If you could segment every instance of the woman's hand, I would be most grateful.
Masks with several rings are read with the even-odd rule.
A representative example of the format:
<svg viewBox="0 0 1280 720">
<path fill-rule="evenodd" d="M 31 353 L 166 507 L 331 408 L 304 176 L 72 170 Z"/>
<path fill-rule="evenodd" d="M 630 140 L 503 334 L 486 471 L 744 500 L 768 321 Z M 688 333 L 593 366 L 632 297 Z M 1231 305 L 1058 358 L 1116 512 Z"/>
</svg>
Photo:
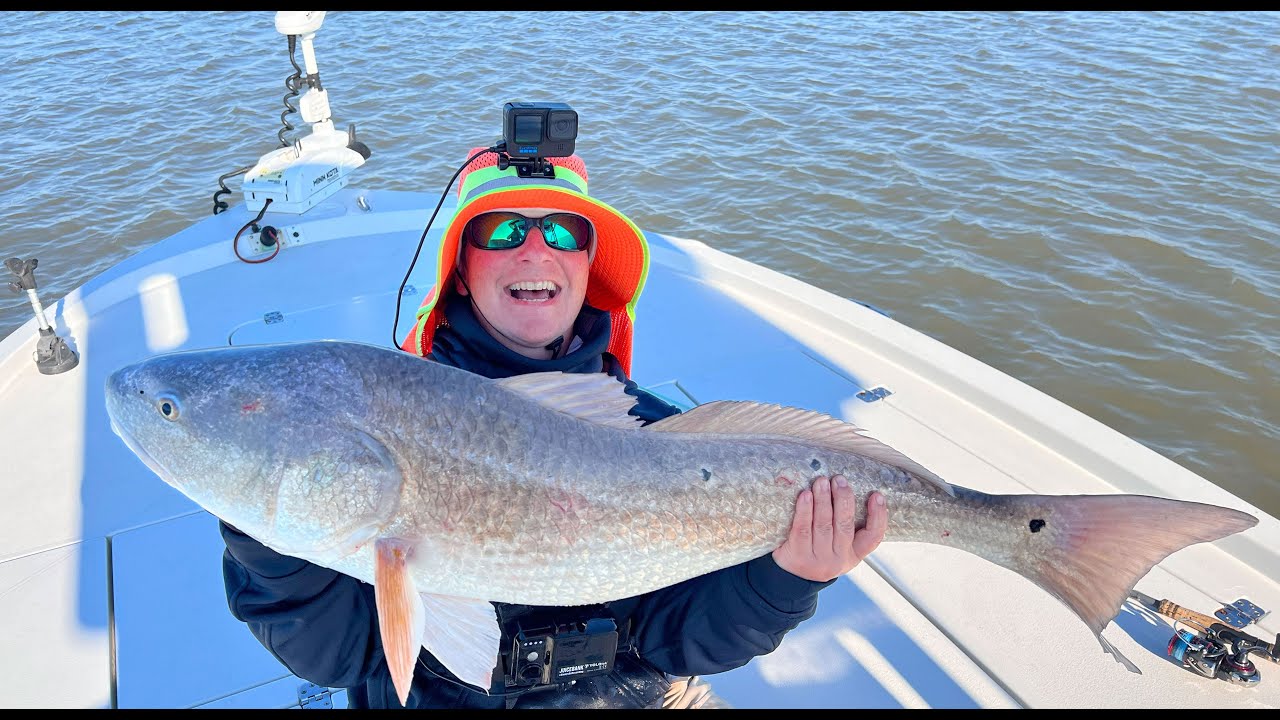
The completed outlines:
<svg viewBox="0 0 1280 720">
<path fill-rule="evenodd" d="M 793 520 L 787 540 L 772 553 L 775 562 L 782 568 L 795 575 L 812 581 L 826 582 L 850 571 L 881 544 L 887 527 L 887 510 L 882 493 L 874 492 L 867 499 L 866 527 L 855 529 L 855 493 L 842 475 L 836 475 L 829 480 L 824 476 L 817 477 L 811 487 L 801 492 L 797 498 Z"/>
</svg>

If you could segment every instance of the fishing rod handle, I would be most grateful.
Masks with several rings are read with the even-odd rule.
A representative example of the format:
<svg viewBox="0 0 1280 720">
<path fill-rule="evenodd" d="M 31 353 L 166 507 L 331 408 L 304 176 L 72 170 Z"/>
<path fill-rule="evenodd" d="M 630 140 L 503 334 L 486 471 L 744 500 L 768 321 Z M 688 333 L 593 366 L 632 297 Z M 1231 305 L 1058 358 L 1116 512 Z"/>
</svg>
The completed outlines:
<svg viewBox="0 0 1280 720">
<path fill-rule="evenodd" d="M 1188 622 L 1207 630 L 1221 621 L 1217 618 L 1184 608 L 1168 600 L 1161 600 L 1155 611 L 1171 618 Z"/>
</svg>

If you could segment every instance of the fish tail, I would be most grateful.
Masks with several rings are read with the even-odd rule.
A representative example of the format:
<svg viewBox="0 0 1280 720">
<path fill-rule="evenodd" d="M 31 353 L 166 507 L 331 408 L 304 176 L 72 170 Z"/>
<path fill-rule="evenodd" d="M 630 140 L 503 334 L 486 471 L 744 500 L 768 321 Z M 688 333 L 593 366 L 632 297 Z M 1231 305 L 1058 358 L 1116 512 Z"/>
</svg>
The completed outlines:
<svg viewBox="0 0 1280 720">
<path fill-rule="evenodd" d="M 1237 510 L 1200 503 L 1137 495 L 1091 495 L 1059 496 L 1029 495 L 1008 497 L 1016 507 L 1025 508 L 1029 532 L 1048 532 L 1045 538 L 1052 541 L 1030 552 L 1014 552 L 1000 563 L 1030 579 L 1064 603 L 1093 630 L 1105 650 L 1133 672 L 1141 672 L 1102 637 L 1102 630 L 1111 622 L 1138 581 L 1168 555 L 1193 544 L 1216 540 L 1255 526 L 1258 518 Z"/>
</svg>

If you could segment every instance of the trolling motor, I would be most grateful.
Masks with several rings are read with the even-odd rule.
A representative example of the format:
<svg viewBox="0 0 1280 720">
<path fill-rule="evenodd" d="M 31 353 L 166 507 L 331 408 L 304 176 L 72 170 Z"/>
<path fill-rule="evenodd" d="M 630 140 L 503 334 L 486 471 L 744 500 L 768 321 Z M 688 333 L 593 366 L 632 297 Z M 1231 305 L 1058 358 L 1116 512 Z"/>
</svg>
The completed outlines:
<svg viewBox="0 0 1280 720">
<path fill-rule="evenodd" d="M 1130 596 L 1149 609 L 1178 621 L 1195 629 L 1179 628 L 1175 622 L 1175 633 L 1167 646 L 1167 654 L 1184 667 L 1206 678 L 1218 678 L 1237 685 L 1255 686 L 1262 678 L 1249 655 L 1254 654 L 1280 664 L 1280 633 L 1272 644 L 1238 629 L 1266 614 L 1262 609 L 1243 599 L 1216 612 L 1216 618 L 1183 608 L 1167 600 L 1158 600 L 1132 589 Z"/>
<path fill-rule="evenodd" d="M 297 72 L 286 83 L 292 94 L 305 85 L 298 107 L 302 120 L 311 125 L 311 132 L 288 145 L 281 132 L 282 147 L 263 155 L 255 166 L 247 172 L 242 188 L 248 211 L 262 211 L 270 200 L 272 211 L 299 214 L 305 212 L 347 185 L 349 173 L 362 165 L 371 154 L 368 146 L 356 139 L 354 124 L 344 133 L 336 130 L 332 122 L 327 92 L 321 83 L 314 50 L 314 38 L 324 19 L 325 11 L 277 11 L 275 18 L 275 29 L 288 37 L 290 58 Z M 300 41 L 306 72 L 304 77 L 294 58 L 295 47 Z M 293 128 L 286 123 L 286 130 Z"/>
<path fill-rule="evenodd" d="M 35 257 L 25 261 L 18 258 L 10 258 L 4 264 L 18 278 L 18 282 L 8 282 L 9 287 L 16 293 L 26 292 L 38 322 L 40 335 L 34 355 L 35 361 L 40 372 L 47 375 L 57 374 L 73 369 L 78 363 L 78 356 L 55 331 L 46 318 L 36 290 L 34 271 L 39 262 Z"/>
</svg>

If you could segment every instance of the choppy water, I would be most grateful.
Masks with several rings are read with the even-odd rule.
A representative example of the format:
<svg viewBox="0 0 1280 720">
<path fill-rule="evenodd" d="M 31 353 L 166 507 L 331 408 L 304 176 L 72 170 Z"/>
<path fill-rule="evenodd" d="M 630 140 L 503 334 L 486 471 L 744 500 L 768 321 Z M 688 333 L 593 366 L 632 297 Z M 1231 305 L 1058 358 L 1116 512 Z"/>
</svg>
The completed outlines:
<svg viewBox="0 0 1280 720">
<path fill-rule="evenodd" d="M 375 155 L 358 173 L 363 187 L 440 191 L 468 149 L 500 136 L 501 103 L 512 100 L 567 101 L 582 116 L 578 148 L 590 170 L 592 192 L 651 230 L 693 238 L 845 296 L 861 300 L 1070 404 L 1274 514 L 1280 513 L 1280 14 L 1273 12 L 870 13 L 628 12 L 446 13 L 330 12 L 316 39 L 318 64 L 339 128 L 353 122 Z M 41 295 L 47 305 L 127 256 L 210 214 L 217 179 L 277 146 L 288 64 L 286 43 L 265 12 L 0 12 L 0 256 L 38 257 Z M 0 337 L 22 325 L 31 311 L 22 296 L 0 293 Z"/>
</svg>

